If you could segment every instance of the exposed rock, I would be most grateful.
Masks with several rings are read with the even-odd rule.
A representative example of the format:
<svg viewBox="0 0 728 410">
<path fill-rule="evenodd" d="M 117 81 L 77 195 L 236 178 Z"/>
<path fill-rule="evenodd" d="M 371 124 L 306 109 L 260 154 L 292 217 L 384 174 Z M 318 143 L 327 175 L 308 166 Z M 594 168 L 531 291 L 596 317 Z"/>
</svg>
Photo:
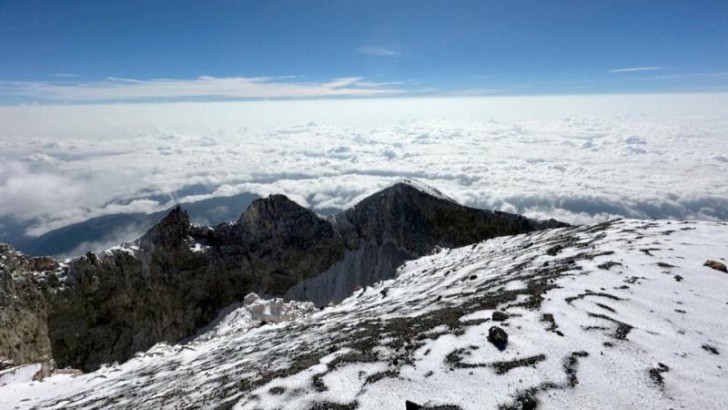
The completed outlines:
<svg viewBox="0 0 728 410">
<path fill-rule="evenodd" d="M 423 409 L 423 406 L 408 400 L 406 400 L 405 405 L 406 410 L 419 410 Z"/>
<path fill-rule="evenodd" d="M 41 363 L 41 367 L 35 374 L 32 379 L 34 381 L 42 381 L 47 378 L 50 377 L 53 371 L 54 367 L 51 362 L 46 361 Z"/>
<path fill-rule="evenodd" d="M 664 387 L 664 380 L 663 373 L 669 372 L 670 368 L 666 365 L 662 363 L 658 363 L 657 367 L 649 369 L 648 373 L 653 382 L 661 389 L 665 388 Z"/>
<path fill-rule="evenodd" d="M 503 312 L 499 311 L 494 311 L 492 314 L 492 320 L 497 321 L 504 321 L 508 319 L 509 317 L 509 315 Z"/>
<path fill-rule="evenodd" d="M 15 366 L 15 362 L 13 360 L 6 357 L 0 357 L 0 371 L 5 369 L 10 368 Z"/>
<path fill-rule="evenodd" d="M 497 326 L 492 326 L 489 330 L 488 337 L 488 341 L 490 342 L 500 350 L 504 350 L 508 342 L 508 334 L 501 328 Z"/>
<path fill-rule="evenodd" d="M 703 344 L 701 347 L 705 350 L 712 354 L 717 355 L 719 354 L 719 352 L 716 348 L 712 346 L 707 344 Z"/>
<path fill-rule="evenodd" d="M 47 319 L 48 303 L 44 294 L 44 289 L 59 284 L 55 272 L 61 268 L 57 262 L 49 263 L 48 258 L 36 258 L 17 253 L 10 245 L 0 245 L 0 357 L 16 364 L 21 364 L 51 359 L 51 343 L 48 336 Z M 37 271 L 38 266 L 46 269 L 43 271 Z"/>
<path fill-rule="evenodd" d="M 707 260 L 703 265 L 722 272 L 728 273 L 728 268 L 724 263 L 713 260 Z"/>
<path fill-rule="evenodd" d="M 409 183 L 398 183 L 363 200 L 357 205 L 333 218 L 334 229 L 342 239 L 344 257 L 329 268 L 313 278 L 301 281 L 284 294 L 286 299 L 309 300 L 322 307 L 330 300 L 341 301 L 357 287 L 371 284 L 394 277 L 396 269 L 406 261 L 429 254 L 438 247 L 456 247 L 468 245 L 491 237 L 529 232 L 534 230 L 567 226 L 554 220 L 539 222 L 517 215 L 462 206 L 439 194 L 434 196 Z"/>
</svg>

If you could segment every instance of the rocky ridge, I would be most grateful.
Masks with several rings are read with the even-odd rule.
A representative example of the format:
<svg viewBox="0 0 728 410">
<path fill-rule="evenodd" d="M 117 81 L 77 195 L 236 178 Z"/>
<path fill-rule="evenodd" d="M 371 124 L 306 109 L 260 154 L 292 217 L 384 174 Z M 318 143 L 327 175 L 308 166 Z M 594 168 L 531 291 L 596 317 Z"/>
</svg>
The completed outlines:
<svg viewBox="0 0 728 410">
<path fill-rule="evenodd" d="M 241 301 L 248 292 L 317 302 L 318 306 L 343 299 L 356 289 L 394 276 L 396 269 L 406 261 L 425 255 L 440 247 L 457 247 L 498 236 L 516 234 L 565 225 L 555 221 L 538 222 L 517 215 L 468 208 L 455 203 L 432 189 L 424 189 L 412 183 L 399 183 L 364 200 L 356 206 L 330 219 L 324 219 L 280 194 L 254 201 L 236 222 L 211 227 L 191 225 L 186 212 L 178 206 L 138 240 L 97 254 L 90 253 L 63 264 L 50 258 L 31 258 L 15 252 L 8 246 L 1 247 L 0 286 L 0 355 L 22 363 L 53 357 L 61 368 L 67 366 L 88 371 L 110 362 L 123 361 L 161 341 L 175 342 L 191 335 L 214 319 L 222 308 Z"/>
</svg>

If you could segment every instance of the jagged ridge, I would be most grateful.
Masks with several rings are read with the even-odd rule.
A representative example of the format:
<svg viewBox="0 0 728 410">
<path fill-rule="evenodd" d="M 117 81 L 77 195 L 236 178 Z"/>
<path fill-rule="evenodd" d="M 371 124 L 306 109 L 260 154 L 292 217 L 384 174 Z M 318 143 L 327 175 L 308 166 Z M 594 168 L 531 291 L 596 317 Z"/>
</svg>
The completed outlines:
<svg viewBox="0 0 728 410">
<path fill-rule="evenodd" d="M 403 262 L 429 253 L 437 246 L 461 246 L 499 235 L 513 234 L 551 227 L 565 226 L 555 221 L 538 222 L 519 216 L 464 207 L 440 196 L 434 196 L 408 183 L 397 183 L 328 221 L 279 194 L 254 201 L 235 223 L 223 224 L 213 227 L 190 226 L 188 214 L 179 207 L 172 210 L 163 220 L 135 242 L 97 255 L 91 253 L 72 261 L 56 282 L 35 283 L 44 305 L 38 312 L 38 321 L 47 323 L 47 337 L 53 357 L 60 365 L 92 370 L 104 363 L 124 360 L 160 341 L 174 342 L 190 335 L 213 319 L 220 309 L 240 300 L 250 291 L 265 295 L 312 300 L 320 304 L 345 298 L 357 287 L 390 278 Z M 0 345 L 0 354 L 23 362 L 31 356 L 20 355 L 14 345 Z M 9 316 L 0 324 L 4 327 L 15 327 L 18 317 Z"/>
</svg>

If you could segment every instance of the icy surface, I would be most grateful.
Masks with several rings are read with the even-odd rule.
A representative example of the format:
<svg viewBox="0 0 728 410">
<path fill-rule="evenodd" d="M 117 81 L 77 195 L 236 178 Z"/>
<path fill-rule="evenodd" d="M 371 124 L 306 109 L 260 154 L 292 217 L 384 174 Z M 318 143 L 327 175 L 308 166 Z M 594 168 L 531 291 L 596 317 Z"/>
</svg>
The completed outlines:
<svg viewBox="0 0 728 410">
<path fill-rule="evenodd" d="M 203 336 L 184 345 L 170 346 L 161 344 L 123 364 L 112 365 L 76 378 L 61 374 L 39 382 L 13 383 L 0 387 L 0 408 L 145 408 L 232 407 L 242 409 L 298 409 L 325 408 L 404 409 L 405 399 L 427 406 L 451 405 L 466 409 L 514 408 L 535 403 L 543 409 L 625 408 L 725 408 L 728 404 L 728 359 L 728 274 L 702 266 L 706 259 L 722 260 L 728 257 L 728 227 L 727 223 L 625 220 L 588 227 L 562 229 L 494 239 L 463 248 L 449 249 L 405 264 L 396 278 L 358 291 L 335 307 L 296 316 L 294 320 L 263 324 L 245 306 L 233 311 Z M 496 324 L 508 333 L 508 345 L 501 351 L 487 340 L 489 329 Z M 251 296 L 247 302 L 264 314 L 273 313 L 276 305 Z M 495 309 L 510 316 L 500 323 L 491 319 Z"/>
</svg>

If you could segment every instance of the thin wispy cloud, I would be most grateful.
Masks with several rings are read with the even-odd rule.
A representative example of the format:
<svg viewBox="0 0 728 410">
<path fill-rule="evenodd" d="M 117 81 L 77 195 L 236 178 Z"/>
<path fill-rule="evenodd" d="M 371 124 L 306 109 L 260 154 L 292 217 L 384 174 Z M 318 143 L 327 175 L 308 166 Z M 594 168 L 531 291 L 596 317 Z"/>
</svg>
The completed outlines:
<svg viewBox="0 0 728 410">
<path fill-rule="evenodd" d="M 291 77 L 229 77 L 221 78 L 203 76 L 193 79 L 164 79 L 142 80 L 111 77 L 101 81 L 69 83 L 65 82 L 0 82 L 0 94 L 51 101 L 86 102 L 156 100 L 177 100 L 207 98 L 212 99 L 255 99 L 278 98 L 356 97 L 399 94 L 405 91 L 383 84 L 374 85 L 360 77 L 337 78 L 326 82 L 305 82 L 285 81 Z"/>
<path fill-rule="evenodd" d="M 665 70 L 667 67 L 653 66 L 644 66 L 640 67 L 632 67 L 613 69 L 606 71 L 612 73 L 622 73 L 641 72 L 656 71 Z"/>
<path fill-rule="evenodd" d="M 395 57 L 399 55 L 399 53 L 393 49 L 385 47 L 371 46 L 362 46 L 356 50 L 361 54 L 369 56 L 382 57 Z"/>
<path fill-rule="evenodd" d="M 52 76 L 50 77 L 61 78 L 78 78 L 79 76 L 79 75 L 71 73 L 55 73 L 50 75 Z"/>
<path fill-rule="evenodd" d="M 657 76 L 651 77 L 652 79 L 659 80 L 689 79 L 723 79 L 728 78 L 728 71 L 723 71 L 719 72 L 695 72 L 685 73 L 665 74 Z"/>
</svg>

